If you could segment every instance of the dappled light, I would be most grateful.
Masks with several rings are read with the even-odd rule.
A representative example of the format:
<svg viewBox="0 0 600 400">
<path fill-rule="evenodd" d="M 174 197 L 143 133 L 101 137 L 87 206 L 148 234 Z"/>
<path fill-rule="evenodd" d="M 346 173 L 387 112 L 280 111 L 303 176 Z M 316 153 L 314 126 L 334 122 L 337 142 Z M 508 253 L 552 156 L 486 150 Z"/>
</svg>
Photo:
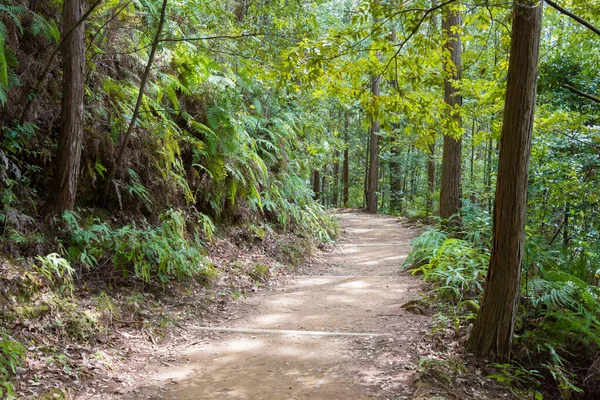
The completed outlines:
<svg viewBox="0 0 600 400">
<path fill-rule="evenodd" d="M 600 400 L 600 0 L 221 0 L 0 0 L 0 398 L 8 400 L 243 399 L 253 400 L 468 399 Z"/>
</svg>

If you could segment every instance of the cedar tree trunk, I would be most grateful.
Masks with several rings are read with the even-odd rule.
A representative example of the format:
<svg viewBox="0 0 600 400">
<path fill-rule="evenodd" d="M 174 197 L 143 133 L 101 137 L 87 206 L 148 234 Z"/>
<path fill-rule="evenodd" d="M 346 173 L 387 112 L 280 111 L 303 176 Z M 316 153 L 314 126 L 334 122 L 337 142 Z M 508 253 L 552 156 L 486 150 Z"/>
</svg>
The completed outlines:
<svg viewBox="0 0 600 400">
<path fill-rule="evenodd" d="M 467 344 L 469 350 L 481 356 L 494 356 L 505 359 L 509 357 L 518 305 L 520 290 L 521 267 L 524 249 L 525 224 L 529 160 L 534 119 L 542 14 L 542 3 L 518 2 L 514 4 L 514 14 L 506 97 L 499 160 L 494 215 L 493 242 L 489 268 L 480 311 Z"/>
<path fill-rule="evenodd" d="M 462 104 L 462 97 L 453 84 L 461 81 L 462 67 L 461 55 L 462 51 L 460 34 L 456 30 L 461 28 L 461 18 L 458 11 L 451 6 L 445 12 L 443 23 L 443 30 L 447 38 L 444 47 L 450 54 L 450 60 L 444 63 L 444 73 L 445 77 L 444 88 L 444 100 L 448 106 L 451 120 L 447 128 L 455 131 L 461 128 L 462 122 L 460 111 Z M 461 153 L 461 139 L 447 133 L 444 136 L 441 173 L 440 217 L 447 220 L 454 215 L 458 214 L 460 210 Z M 453 224 L 460 225 L 460 218 L 454 218 Z"/>
<path fill-rule="evenodd" d="M 62 103 L 61 126 L 52 187 L 49 200 L 49 208 L 57 214 L 73 208 L 76 196 L 83 142 L 84 89 L 85 47 L 85 25 L 82 21 L 70 34 L 63 45 L 63 84 Z M 65 36 L 80 20 L 83 14 L 83 5 L 81 0 L 65 0 L 62 13 L 63 23 L 62 31 Z"/>
</svg>

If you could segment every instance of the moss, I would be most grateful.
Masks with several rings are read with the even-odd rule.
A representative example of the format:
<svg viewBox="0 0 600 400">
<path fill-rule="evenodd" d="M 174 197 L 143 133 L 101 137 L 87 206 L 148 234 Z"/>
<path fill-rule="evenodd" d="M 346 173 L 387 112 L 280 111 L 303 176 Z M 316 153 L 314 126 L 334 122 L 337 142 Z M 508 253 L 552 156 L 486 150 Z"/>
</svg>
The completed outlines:
<svg viewBox="0 0 600 400">
<path fill-rule="evenodd" d="M 42 304 L 24 305 L 20 306 L 15 309 L 17 314 L 22 316 L 27 319 L 34 319 L 43 317 L 51 312 L 51 308 L 49 304 L 45 303 L 40 303 Z"/>
<path fill-rule="evenodd" d="M 257 282 L 265 282 L 267 279 L 270 271 L 268 266 L 261 264 L 257 264 L 249 271 L 249 275 L 251 279 Z"/>
</svg>

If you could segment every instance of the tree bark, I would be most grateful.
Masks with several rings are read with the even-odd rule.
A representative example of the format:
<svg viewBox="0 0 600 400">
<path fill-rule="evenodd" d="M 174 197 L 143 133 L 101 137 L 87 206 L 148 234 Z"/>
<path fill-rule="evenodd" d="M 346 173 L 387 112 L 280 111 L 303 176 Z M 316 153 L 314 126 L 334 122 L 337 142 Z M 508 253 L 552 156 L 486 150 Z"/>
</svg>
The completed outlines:
<svg viewBox="0 0 600 400">
<path fill-rule="evenodd" d="M 370 161 L 370 142 L 371 140 L 370 135 L 367 138 L 366 153 L 364 177 L 364 187 L 363 204 L 363 208 L 366 208 L 368 193 L 368 186 L 369 178 L 370 164 L 369 159 Z"/>
<path fill-rule="evenodd" d="M 333 191 L 332 196 L 332 204 L 334 207 L 338 207 L 339 199 L 339 166 L 340 168 L 339 161 L 339 151 L 335 150 L 334 155 L 333 174 L 332 191 Z"/>
<path fill-rule="evenodd" d="M 345 132 L 345 143 L 344 156 L 342 176 L 343 184 L 343 193 L 342 198 L 343 206 L 347 208 L 349 201 L 349 141 L 348 139 L 349 135 L 348 133 L 350 121 L 350 115 L 348 111 L 346 111 L 345 116 L 344 128 Z"/>
<path fill-rule="evenodd" d="M 492 184 L 492 174 L 493 148 L 493 139 L 491 135 L 491 122 L 489 125 L 490 136 L 488 141 L 487 152 L 486 156 L 487 160 L 486 170 L 485 183 L 487 195 L 487 205 L 488 213 L 492 213 L 492 202 L 491 198 Z"/>
<path fill-rule="evenodd" d="M 428 215 L 432 213 L 433 209 L 433 200 L 435 192 L 435 132 L 432 132 L 433 142 L 429 146 L 429 150 L 427 162 L 428 189 L 427 201 L 426 210 Z"/>
<path fill-rule="evenodd" d="M 493 356 L 503 359 L 509 358 L 520 292 L 520 280 L 524 246 L 528 172 L 535 106 L 542 14 L 542 5 L 533 2 L 523 1 L 514 4 L 514 14 L 502 134 L 499 159 L 494 216 L 493 241 L 489 269 L 482 301 L 482 306 L 467 344 L 469 350 L 481 356 Z"/>
<path fill-rule="evenodd" d="M 85 25 L 82 20 L 83 12 L 83 4 L 81 0 L 64 0 L 62 15 L 63 21 L 63 35 L 68 36 L 63 45 L 63 83 L 61 125 L 52 189 L 49 200 L 49 208 L 56 213 L 61 213 L 74 207 L 76 196 L 81 160 L 81 153 L 83 142 L 83 133 L 85 62 Z"/>
<path fill-rule="evenodd" d="M 42 87 L 46 81 L 54 60 L 60 51 L 65 46 L 67 41 L 71 38 L 71 34 L 76 30 L 80 29 L 80 27 L 85 31 L 84 23 L 91 13 L 101 4 L 102 0 L 96 0 L 85 13 L 81 14 L 76 22 L 71 24 L 68 29 L 63 28 L 61 40 L 58 46 L 49 56 L 35 85 L 28 95 L 28 99 L 20 115 L 19 124 L 22 125 L 26 123 L 28 118 L 29 112 L 33 104 L 37 99 Z"/>
<path fill-rule="evenodd" d="M 460 33 L 456 30 L 460 28 L 462 23 L 459 11 L 450 6 L 445 12 L 443 24 L 443 31 L 447 37 L 444 47 L 450 54 L 450 60 L 444 63 L 444 73 L 445 77 L 444 88 L 444 100 L 448 107 L 451 120 L 446 129 L 455 131 L 461 129 L 462 121 L 460 110 L 462 103 L 462 97 L 453 84 L 460 82 L 462 75 L 462 65 L 461 56 L 462 50 Z M 458 215 L 460 208 L 461 159 L 461 139 L 456 137 L 456 132 L 451 136 L 448 131 L 444 136 L 441 177 L 440 208 L 440 218 L 447 220 L 454 216 L 450 225 L 460 225 L 460 219 Z"/>
<path fill-rule="evenodd" d="M 401 152 L 401 148 L 396 144 L 394 144 L 391 149 L 390 168 L 390 208 L 392 212 L 402 213 L 402 199 L 403 195 L 402 188 L 402 173 Z"/>
<path fill-rule="evenodd" d="M 378 187 L 379 165 L 379 132 L 380 124 L 375 116 L 371 116 L 370 142 L 369 151 L 369 166 L 368 177 L 367 200 L 367 212 L 373 214 L 377 213 L 377 195 Z M 376 99 L 380 94 L 379 76 L 375 74 L 372 77 L 372 96 Z"/>
<path fill-rule="evenodd" d="M 314 192 L 313 198 L 318 201 L 320 197 L 321 187 L 321 182 L 320 171 L 316 168 L 313 172 L 313 194 Z"/>
<path fill-rule="evenodd" d="M 249 5 L 249 0 L 237 0 L 234 13 L 235 15 L 235 19 L 238 24 L 241 24 L 244 20 L 247 14 Z"/>
<path fill-rule="evenodd" d="M 427 169 L 428 189 L 426 207 L 426 214 L 431 215 L 433 211 L 433 203 L 435 191 L 435 148 L 436 132 L 433 128 L 431 131 L 431 142 L 428 147 Z M 431 18 L 431 24 L 432 30 L 437 31 L 439 28 L 438 12 L 433 12 Z M 432 8 L 437 6 L 437 0 L 432 0 L 431 2 Z"/>
<path fill-rule="evenodd" d="M 327 190 L 328 192 L 327 184 L 328 186 L 327 175 L 327 165 L 325 164 L 323 168 L 322 174 L 321 177 L 321 204 L 326 207 L 327 207 L 328 195 Z"/>
</svg>

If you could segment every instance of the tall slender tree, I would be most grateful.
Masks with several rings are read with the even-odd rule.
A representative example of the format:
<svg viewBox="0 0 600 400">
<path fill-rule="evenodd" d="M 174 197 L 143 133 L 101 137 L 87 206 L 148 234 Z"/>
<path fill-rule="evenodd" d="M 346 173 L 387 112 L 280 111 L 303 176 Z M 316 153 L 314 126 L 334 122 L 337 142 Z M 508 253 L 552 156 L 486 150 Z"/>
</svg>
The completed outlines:
<svg viewBox="0 0 600 400">
<path fill-rule="evenodd" d="M 370 121 L 369 160 L 369 165 L 367 179 L 367 194 L 366 198 L 367 212 L 374 214 L 377 212 L 378 205 L 377 198 L 379 174 L 379 137 L 380 123 L 375 112 L 370 114 Z M 373 71 L 371 78 L 371 90 L 373 101 L 376 102 L 380 94 L 380 76 L 377 71 Z M 379 18 L 374 18 L 373 22 L 374 28 L 379 22 Z M 373 1 L 374 7 L 378 6 L 378 1 Z M 373 109 L 377 108 L 375 104 Z"/>
<path fill-rule="evenodd" d="M 49 208 L 54 212 L 59 213 L 73 208 L 76 196 L 81 160 L 81 153 L 83 142 L 83 134 L 85 59 L 85 24 L 82 20 L 83 12 L 83 0 L 64 0 L 62 13 L 63 23 L 62 34 L 67 37 L 63 44 L 63 82 L 61 126 L 52 188 L 49 199 Z"/>
<path fill-rule="evenodd" d="M 432 129 L 430 135 L 430 142 L 428 147 L 427 162 L 428 189 L 426 207 L 426 212 L 429 216 L 433 211 L 433 200 L 435 192 L 435 144 L 437 133 L 435 129 Z M 431 29 L 435 32 L 439 30 L 438 14 L 437 10 L 431 13 Z M 432 0 L 431 4 L 432 8 L 436 7 L 438 3 L 437 0 Z"/>
<path fill-rule="evenodd" d="M 457 86 L 460 82 L 462 77 L 462 62 L 461 58 L 462 50 L 460 31 L 462 22 L 459 9 L 460 3 L 446 6 L 442 29 L 446 38 L 444 46 L 445 59 L 444 64 L 444 100 L 447 105 L 450 120 L 447 125 L 444 137 L 441 172 L 440 217 L 447 220 L 459 213 L 460 205 L 461 159 L 461 140 L 456 131 L 461 129 L 462 121 L 460 110 L 462 103 L 462 97 Z M 460 224 L 460 219 L 457 217 L 452 220 L 453 224 Z"/>
<path fill-rule="evenodd" d="M 345 140 L 344 157 L 342 173 L 343 188 L 342 199 L 342 203 L 344 207 L 348 207 L 349 197 L 349 137 L 350 115 L 349 111 L 346 111 L 344 118 L 344 136 Z"/>
<path fill-rule="evenodd" d="M 524 247 L 526 206 L 528 182 L 528 172 L 535 108 L 542 15 L 542 2 L 527 0 L 518 0 L 513 4 L 514 11 L 506 96 L 498 169 L 494 214 L 493 240 L 489 268 L 482 300 L 482 306 L 467 344 L 469 350 L 484 357 L 490 355 L 502 358 L 509 358 L 516 317 L 520 288 L 520 281 Z"/>
<path fill-rule="evenodd" d="M 339 201 L 339 171 L 340 167 L 339 162 L 339 157 L 340 155 L 337 149 L 334 153 L 333 175 L 332 190 L 332 205 L 337 208 Z"/>
</svg>

